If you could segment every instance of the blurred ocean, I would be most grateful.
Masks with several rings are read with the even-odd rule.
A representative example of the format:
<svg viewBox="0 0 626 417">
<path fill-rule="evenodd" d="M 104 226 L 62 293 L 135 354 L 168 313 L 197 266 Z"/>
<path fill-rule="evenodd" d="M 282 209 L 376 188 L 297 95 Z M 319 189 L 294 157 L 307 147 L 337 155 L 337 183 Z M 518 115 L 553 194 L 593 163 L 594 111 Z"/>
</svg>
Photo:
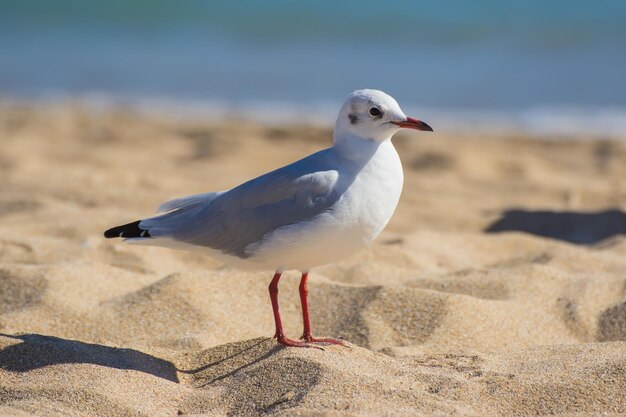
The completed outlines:
<svg viewBox="0 0 626 417">
<path fill-rule="evenodd" d="M 626 134 L 626 0 L 562 0 L 544 1 L 446 0 L 434 2 L 400 1 L 182 1 L 147 0 L 69 1 L 0 0 L 0 97 L 36 99 L 79 97 L 94 101 L 110 101 L 184 107 L 201 111 L 207 117 L 221 117 L 231 111 L 274 120 L 300 113 L 309 119 L 331 120 L 346 95 L 356 88 L 378 88 L 393 94 L 406 109 L 437 127 L 437 122 L 460 127 L 498 123 L 541 133 L 587 132 L 600 135 Z"/>
</svg>

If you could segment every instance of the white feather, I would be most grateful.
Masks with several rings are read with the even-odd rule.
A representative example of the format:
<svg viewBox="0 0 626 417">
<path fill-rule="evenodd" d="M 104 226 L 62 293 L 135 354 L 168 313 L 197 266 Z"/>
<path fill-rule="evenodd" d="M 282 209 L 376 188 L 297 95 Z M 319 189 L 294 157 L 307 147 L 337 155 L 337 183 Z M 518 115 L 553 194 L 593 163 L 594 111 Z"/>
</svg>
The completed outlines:
<svg viewBox="0 0 626 417">
<path fill-rule="evenodd" d="M 209 192 L 207 193 L 197 194 L 175 199 L 166 202 L 160 205 L 157 211 L 157 213 L 167 212 L 184 208 L 189 207 L 194 205 L 198 205 L 207 203 L 222 192 Z"/>
</svg>

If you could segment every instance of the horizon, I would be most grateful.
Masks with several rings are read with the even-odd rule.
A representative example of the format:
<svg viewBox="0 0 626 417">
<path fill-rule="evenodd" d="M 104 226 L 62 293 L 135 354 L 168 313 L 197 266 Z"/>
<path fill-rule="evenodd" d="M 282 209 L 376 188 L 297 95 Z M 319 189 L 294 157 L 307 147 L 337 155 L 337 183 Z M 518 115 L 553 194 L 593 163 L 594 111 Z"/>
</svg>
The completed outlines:
<svg viewBox="0 0 626 417">
<path fill-rule="evenodd" d="M 16 3 L 2 1 L 0 24 L 0 98 L 80 97 L 97 95 L 115 100 L 154 100 L 223 102 L 237 107 L 252 102 L 298 104 L 340 102 L 353 89 L 373 87 L 390 93 L 406 107 L 452 110 L 519 112 L 540 108 L 613 109 L 626 107 L 626 89 L 618 88 L 626 69 L 626 48 L 620 40 L 626 38 L 626 5 L 616 1 L 603 0 L 593 8 L 561 1 L 547 5 L 535 0 L 520 7 L 484 0 L 468 6 L 461 1 L 448 1 L 434 5 L 399 1 L 381 12 L 379 3 L 351 1 L 336 5 L 272 1 L 263 5 L 219 2 L 208 4 L 201 2 L 176 3 L 167 1 L 129 3 L 118 0 L 88 7 L 81 2 L 65 0 L 55 7 L 30 1 Z"/>
</svg>

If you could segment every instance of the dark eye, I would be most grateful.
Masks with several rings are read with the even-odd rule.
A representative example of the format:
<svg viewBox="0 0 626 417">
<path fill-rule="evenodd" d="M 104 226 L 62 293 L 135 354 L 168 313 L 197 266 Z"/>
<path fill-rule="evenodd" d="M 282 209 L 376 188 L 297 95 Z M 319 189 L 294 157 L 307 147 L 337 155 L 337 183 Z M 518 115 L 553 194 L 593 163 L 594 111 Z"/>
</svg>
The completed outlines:
<svg viewBox="0 0 626 417">
<path fill-rule="evenodd" d="M 373 107 L 369 109 L 369 114 L 372 116 L 377 117 L 381 115 L 382 113 L 382 112 L 379 108 L 375 107 Z"/>
</svg>

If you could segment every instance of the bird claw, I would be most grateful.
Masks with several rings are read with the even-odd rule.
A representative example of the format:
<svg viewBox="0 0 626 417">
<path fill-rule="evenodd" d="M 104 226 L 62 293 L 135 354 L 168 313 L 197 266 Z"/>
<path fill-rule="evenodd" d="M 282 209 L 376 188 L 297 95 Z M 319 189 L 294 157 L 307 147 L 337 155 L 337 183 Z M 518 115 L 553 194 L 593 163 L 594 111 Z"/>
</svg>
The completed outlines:
<svg viewBox="0 0 626 417">
<path fill-rule="evenodd" d="M 315 338 L 311 336 L 307 336 L 303 335 L 301 339 L 309 343 L 317 343 L 325 345 L 338 345 L 346 347 L 348 347 L 348 345 L 344 341 L 340 339 L 326 338 Z"/>
<path fill-rule="evenodd" d="M 324 348 L 313 343 L 307 341 L 295 340 L 284 337 L 277 337 L 277 342 L 282 345 L 284 346 L 291 347 L 297 347 L 312 348 L 319 349 L 324 351 L 325 349 Z"/>
</svg>

